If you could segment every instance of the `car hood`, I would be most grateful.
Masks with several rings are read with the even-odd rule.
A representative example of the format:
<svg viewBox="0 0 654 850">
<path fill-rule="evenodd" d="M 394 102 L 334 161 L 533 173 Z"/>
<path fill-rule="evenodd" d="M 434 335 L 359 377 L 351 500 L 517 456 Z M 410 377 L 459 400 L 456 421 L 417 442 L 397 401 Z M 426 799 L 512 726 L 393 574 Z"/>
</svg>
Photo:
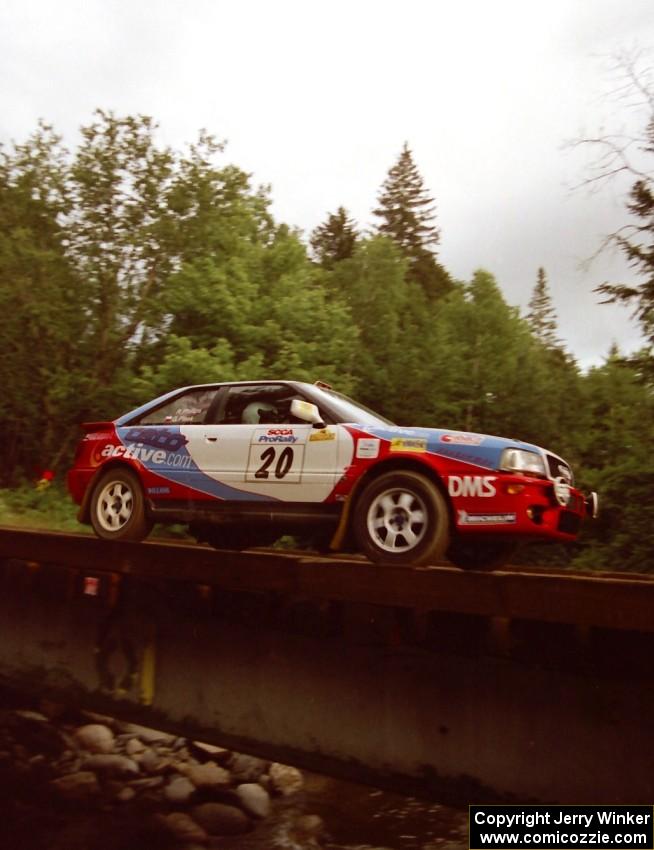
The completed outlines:
<svg viewBox="0 0 654 850">
<path fill-rule="evenodd" d="M 534 452 L 544 457 L 545 452 L 541 447 L 518 440 L 477 433 L 430 428 L 410 427 L 367 427 L 363 430 L 375 437 L 390 441 L 396 451 L 419 452 L 427 452 L 460 461 L 467 462 L 486 469 L 498 469 L 503 451 L 508 448 L 516 448 Z"/>
</svg>

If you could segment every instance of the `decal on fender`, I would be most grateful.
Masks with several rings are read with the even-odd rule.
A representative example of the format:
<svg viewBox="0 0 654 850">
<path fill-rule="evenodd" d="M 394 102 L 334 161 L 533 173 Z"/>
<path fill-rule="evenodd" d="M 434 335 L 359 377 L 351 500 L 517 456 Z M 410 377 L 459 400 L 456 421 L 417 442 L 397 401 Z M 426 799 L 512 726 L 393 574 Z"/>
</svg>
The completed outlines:
<svg viewBox="0 0 654 850">
<path fill-rule="evenodd" d="M 411 452 L 422 453 L 427 451 L 427 440 L 419 438 L 391 438 L 390 451 L 393 452 Z"/>
<path fill-rule="evenodd" d="M 497 491 L 493 483 L 496 479 L 496 476 L 462 476 L 450 475 L 448 483 L 448 492 L 451 497 L 474 497 L 489 498 L 495 496 Z"/>
<path fill-rule="evenodd" d="M 357 440 L 356 453 L 356 459 L 373 459 L 378 457 L 380 449 L 380 439 L 372 438 L 360 438 Z"/>
</svg>

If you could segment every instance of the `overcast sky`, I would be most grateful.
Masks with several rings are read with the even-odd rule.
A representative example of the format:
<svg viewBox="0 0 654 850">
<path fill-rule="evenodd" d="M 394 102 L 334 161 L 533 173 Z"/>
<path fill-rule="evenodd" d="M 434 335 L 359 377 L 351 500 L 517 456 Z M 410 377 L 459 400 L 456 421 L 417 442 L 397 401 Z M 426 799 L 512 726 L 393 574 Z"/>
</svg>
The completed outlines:
<svg viewBox="0 0 654 850">
<path fill-rule="evenodd" d="M 566 141 L 606 128 L 641 129 L 643 117 L 606 95 L 616 83 L 608 69 L 617 50 L 654 47 L 654 0 L 467 0 L 329 0 L 49 0 L 3 0 L 0 9 L 0 141 L 23 140 L 43 117 L 74 146 L 79 126 L 89 121 L 95 108 L 152 115 L 160 123 L 162 140 L 178 148 L 193 140 L 202 126 L 229 143 L 224 157 L 252 174 L 254 183 L 271 184 L 275 217 L 307 233 L 343 204 L 363 228 L 372 225 L 370 212 L 388 170 L 406 140 L 437 206 L 441 236 L 440 259 L 456 278 L 467 280 L 481 266 L 495 274 L 508 302 L 525 309 L 540 265 L 546 269 L 563 339 L 582 365 L 601 362 L 613 340 L 627 353 L 642 343 L 628 310 L 599 304 L 593 288 L 602 282 L 634 279 L 620 256 L 602 255 L 588 270 L 581 267 L 605 235 L 625 223 L 622 186 L 608 187 L 594 194 L 570 189 L 583 178 L 584 153 L 563 148 Z"/>
</svg>

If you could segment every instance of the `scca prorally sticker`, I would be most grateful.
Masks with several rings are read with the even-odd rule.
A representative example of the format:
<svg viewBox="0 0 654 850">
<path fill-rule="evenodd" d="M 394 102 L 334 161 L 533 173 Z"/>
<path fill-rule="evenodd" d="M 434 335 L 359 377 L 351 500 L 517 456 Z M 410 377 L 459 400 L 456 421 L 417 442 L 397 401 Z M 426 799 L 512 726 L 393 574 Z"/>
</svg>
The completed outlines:
<svg viewBox="0 0 654 850">
<path fill-rule="evenodd" d="M 427 439 L 415 438 L 401 437 L 403 438 L 391 438 L 390 452 L 411 452 L 422 453 L 427 451 Z"/>
<path fill-rule="evenodd" d="M 496 479 L 496 476 L 460 476 L 450 475 L 448 482 L 448 491 L 450 496 L 455 497 L 474 497 L 489 498 L 495 496 L 497 491 L 493 483 Z"/>
<path fill-rule="evenodd" d="M 380 449 L 380 439 L 370 438 L 360 438 L 357 440 L 356 453 L 356 459 L 373 459 L 378 457 Z"/>
<path fill-rule="evenodd" d="M 297 433 L 291 428 L 269 428 L 262 431 L 256 431 L 253 440 L 254 443 L 278 444 L 293 444 L 297 442 L 299 438 Z"/>
<path fill-rule="evenodd" d="M 496 513 L 472 514 L 460 509 L 457 513 L 457 525 L 490 525 L 513 524 L 517 523 L 517 515 L 514 513 Z"/>
<path fill-rule="evenodd" d="M 477 446 L 482 444 L 484 440 L 484 437 L 480 435 L 464 433 L 452 433 L 441 435 L 440 440 L 442 443 L 461 445 Z"/>
</svg>

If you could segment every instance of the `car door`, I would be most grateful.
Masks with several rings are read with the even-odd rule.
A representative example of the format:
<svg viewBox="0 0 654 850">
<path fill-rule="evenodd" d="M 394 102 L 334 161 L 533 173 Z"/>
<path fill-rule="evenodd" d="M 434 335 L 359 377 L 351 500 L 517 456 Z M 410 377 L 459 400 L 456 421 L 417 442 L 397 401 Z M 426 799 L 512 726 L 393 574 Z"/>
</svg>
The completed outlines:
<svg viewBox="0 0 654 850">
<path fill-rule="evenodd" d="M 230 386 L 217 424 L 206 425 L 189 444 L 189 452 L 202 472 L 234 493 L 231 498 L 293 502 L 322 502 L 329 496 L 339 476 L 337 468 L 338 443 L 341 426 L 328 424 L 322 430 L 290 417 L 290 401 L 299 396 L 292 386 L 279 384 L 248 385 Z"/>
</svg>

